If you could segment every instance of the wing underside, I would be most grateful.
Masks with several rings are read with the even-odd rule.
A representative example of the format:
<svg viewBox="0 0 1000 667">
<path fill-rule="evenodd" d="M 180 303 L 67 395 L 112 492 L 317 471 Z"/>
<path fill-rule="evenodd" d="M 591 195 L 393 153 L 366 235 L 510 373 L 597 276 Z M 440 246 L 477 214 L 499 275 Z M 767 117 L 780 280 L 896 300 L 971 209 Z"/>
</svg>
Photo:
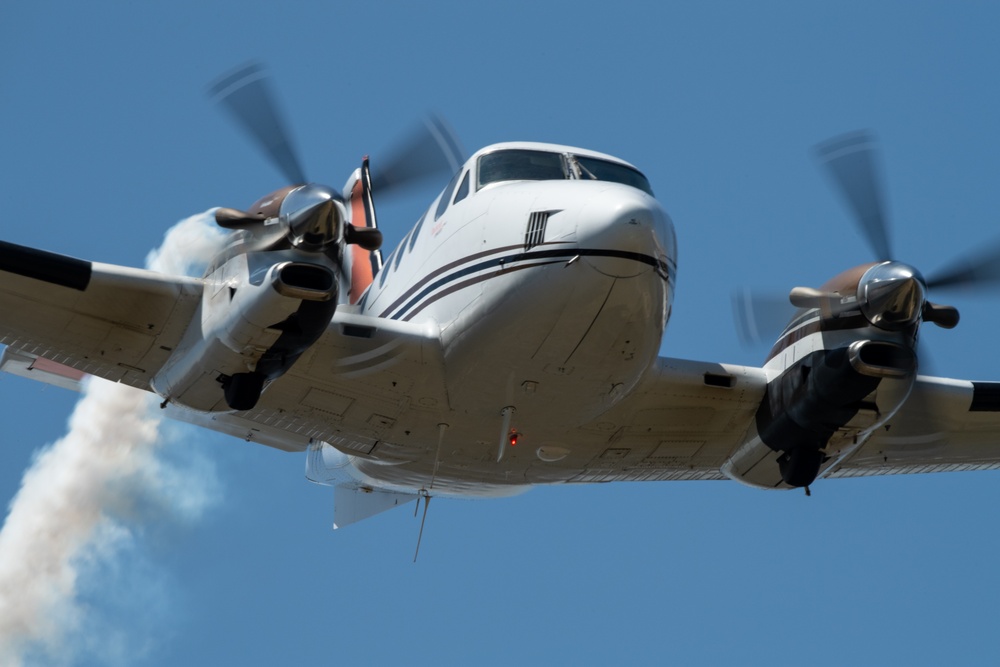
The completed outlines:
<svg viewBox="0 0 1000 667">
<path fill-rule="evenodd" d="M 578 467 L 577 473 L 565 481 L 576 482 L 706 480 L 725 479 L 719 469 L 731 451 L 742 442 L 764 393 L 767 379 L 763 369 L 736 365 L 659 358 L 655 367 L 637 389 L 606 414 L 572 434 L 570 441 L 581 444 L 581 459 L 571 453 L 565 465 Z"/>
<path fill-rule="evenodd" d="M 886 426 L 875 432 L 853 456 L 829 473 L 829 478 L 879 475 L 1000 469 L 1000 382 L 975 382 L 920 376 L 908 401 Z"/>
<path fill-rule="evenodd" d="M 305 451 L 311 443 L 325 442 L 348 454 L 374 460 L 386 457 L 391 449 L 405 457 L 405 447 L 388 444 L 387 435 L 397 429 L 401 417 L 418 413 L 434 413 L 448 404 L 443 375 L 444 367 L 438 328 L 359 315 L 349 305 L 336 312 L 328 330 L 283 376 L 266 387 L 259 403 L 250 411 L 207 414 L 170 407 L 175 418 L 251 441 L 289 451 Z"/>
<path fill-rule="evenodd" d="M 22 357 L 21 361 L 32 367 L 31 359 L 41 358 L 80 372 L 146 389 L 152 376 L 163 364 L 189 324 L 201 297 L 202 282 L 194 279 L 168 276 L 149 271 L 92 262 L 0 242 L 0 342 Z"/>
<path fill-rule="evenodd" d="M 726 479 L 719 468 L 749 433 L 768 380 L 763 369 L 660 358 L 654 371 L 635 393 L 595 423 L 574 433 L 576 442 L 587 443 L 587 460 L 566 461 L 566 466 L 579 466 L 579 473 L 563 481 L 586 482 Z M 920 376 L 907 403 L 886 426 L 876 431 L 851 457 L 823 475 L 831 478 L 1000 469 L 1000 383 L 956 380 Z"/>
</svg>

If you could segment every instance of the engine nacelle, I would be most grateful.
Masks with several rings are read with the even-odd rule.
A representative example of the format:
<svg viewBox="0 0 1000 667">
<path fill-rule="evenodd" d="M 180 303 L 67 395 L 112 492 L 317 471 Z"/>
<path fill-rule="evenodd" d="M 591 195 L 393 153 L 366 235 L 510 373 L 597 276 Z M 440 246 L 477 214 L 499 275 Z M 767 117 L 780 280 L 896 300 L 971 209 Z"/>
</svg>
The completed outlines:
<svg viewBox="0 0 1000 667">
<path fill-rule="evenodd" d="M 229 287 L 230 299 L 228 308 L 214 308 L 205 324 L 206 330 L 217 331 L 220 341 L 232 351 L 242 354 L 255 348 L 264 349 L 271 346 L 283 328 L 280 324 L 298 310 L 302 302 L 328 302 L 336 300 L 336 283 L 332 272 L 325 267 L 313 264 L 282 262 L 271 267 L 257 285 L 252 282 L 237 288 Z"/>
<path fill-rule="evenodd" d="M 174 403 L 201 411 L 247 410 L 255 406 L 266 383 L 282 375 L 325 331 L 336 309 L 339 285 L 332 269 L 325 265 L 295 261 L 273 261 L 274 252 L 234 256 L 209 277 L 199 310 L 179 345 L 150 384 L 158 394 Z"/>
<path fill-rule="evenodd" d="M 808 486 L 815 480 L 824 463 L 846 457 L 876 428 L 887 422 L 906 399 L 915 379 L 916 359 L 911 349 L 892 342 L 861 340 L 846 347 L 815 351 L 805 356 L 770 382 L 747 440 L 723 465 L 722 470 L 730 478 L 758 487 L 767 488 Z"/>
</svg>

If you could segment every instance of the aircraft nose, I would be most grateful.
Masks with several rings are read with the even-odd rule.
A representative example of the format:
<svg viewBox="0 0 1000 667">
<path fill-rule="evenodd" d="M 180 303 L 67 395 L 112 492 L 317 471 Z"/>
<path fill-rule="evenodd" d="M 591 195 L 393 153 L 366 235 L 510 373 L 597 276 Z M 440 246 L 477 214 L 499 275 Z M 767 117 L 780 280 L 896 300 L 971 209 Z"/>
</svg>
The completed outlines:
<svg viewBox="0 0 1000 667">
<path fill-rule="evenodd" d="M 642 192 L 626 186 L 614 186 L 603 190 L 588 201 L 581 213 L 577 226 L 577 238 L 584 260 L 599 272 L 615 277 L 632 277 L 654 270 L 666 270 L 674 255 L 672 226 L 666 213 L 656 200 Z"/>
</svg>

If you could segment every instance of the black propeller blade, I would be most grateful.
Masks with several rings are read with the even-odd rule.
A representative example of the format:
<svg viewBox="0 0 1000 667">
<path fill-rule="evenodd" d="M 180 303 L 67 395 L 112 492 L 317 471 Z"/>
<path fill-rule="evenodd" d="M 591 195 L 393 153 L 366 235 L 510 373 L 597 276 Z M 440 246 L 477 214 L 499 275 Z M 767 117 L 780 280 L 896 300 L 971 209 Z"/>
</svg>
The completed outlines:
<svg viewBox="0 0 1000 667">
<path fill-rule="evenodd" d="M 832 179 L 847 202 L 877 256 L 883 260 L 892 257 L 877 170 L 877 152 L 874 136 L 864 131 L 841 136 L 820 144 L 815 151 L 828 170 Z M 923 281 L 927 290 L 986 287 L 1000 284 L 1000 242 L 995 242 L 982 249 L 959 258 Z M 780 299 L 755 294 L 751 299 L 744 293 L 733 296 L 737 307 L 737 328 L 744 343 L 758 342 L 764 333 L 781 330 L 791 311 L 787 306 L 783 309 L 775 305 Z M 810 288 L 794 288 L 790 295 L 791 304 L 804 308 L 819 308 L 825 317 L 836 317 L 864 306 L 851 295 L 826 294 Z M 921 319 L 945 328 L 953 328 L 959 322 L 959 312 L 953 307 L 924 300 Z"/>
<path fill-rule="evenodd" d="M 340 195 L 325 186 L 309 184 L 268 82 L 268 75 L 259 63 L 249 63 L 218 79 L 209 88 L 210 95 L 226 108 L 284 176 L 291 186 L 268 196 L 274 210 L 249 212 L 225 208 L 216 210 L 216 221 L 224 228 L 248 232 L 250 251 L 269 250 L 288 243 L 300 248 L 329 252 L 328 241 L 336 236 L 339 226 L 329 222 L 324 202 L 317 200 L 315 211 L 308 200 L 312 191 L 326 193 L 327 199 L 340 201 Z M 429 116 L 422 126 L 411 133 L 383 160 L 374 162 L 376 170 L 372 180 L 372 190 L 381 196 L 441 175 L 454 173 L 461 166 L 463 155 L 455 134 L 440 116 Z M 381 244 L 381 233 L 374 229 L 355 228 L 347 225 L 343 237 L 347 244 L 357 244 L 368 250 L 376 250 Z M 280 205 L 281 225 L 269 220 L 277 214 Z M 295 200 L 289 211 L 284 210 L 291 200 Z M 301 230 L 312 230 L 305 237 Z"/>
<path fill-rule="evenodd" d="M 733 293 L 732 304 L 738 334 L 742 343 L 748 346 L 774 342 L 796 311 L 786 295 L 766 294 L 746 289 Z"/>
<path fill-rule="evenodd" d="M 271 88 L 266 70 L 258 63 L 249 63 L 218 79 L 209 88 L 210 97 L 224 106 L 258 145 L 290 184 L 298 185 L 308 182 Z M 381 196 L 442 176 L 449 176 L 458 170 L 464 160 L 464 153 L 454 131 L 440 115 L 431 114 L 417 127 L 373 162 L 372 190 Z"/>
<path fill-rule="evenodd" d="M 852 212 L 877 259 L 888 260 L 893 258 L 889 238 L 876 159 L 875 140 L 870 132 L 862 131 L 841 136 L 822 143 L 815 150 L 819 159 L 826 167 L 830 175 Z"/>
<path fill-rule="evenodd" d="M 269 85 L 266 71 L 259 63 L 250 63 L 215 81 L 209 88 L 210 95 L 230 112 L 242 127 L 263 150 L 272 163 L 281 173 L 289 184 L 303 184 L 308 182 Z"/>
<path fill-rule="evenodd" d="M 940 269 L 926 281 L 928 288 L 933 289 L 949 288 L 982 287 L 1000 283 L 1000 243 L 996 243 L 984 250 L 966 255 L 953 261 L 943 269 Z"/>
<path fill-rule="evenodd" d="M 464 154 L 455 134 L 446 121 L 438 115 L 429 115 L 423 124 L 415 128 L 384 155 L 372 161 L 372 190 L 380 195 L 398 191 L 436 177 L 449 176 L 457 171 L 464 160 Z"/>
</svg>

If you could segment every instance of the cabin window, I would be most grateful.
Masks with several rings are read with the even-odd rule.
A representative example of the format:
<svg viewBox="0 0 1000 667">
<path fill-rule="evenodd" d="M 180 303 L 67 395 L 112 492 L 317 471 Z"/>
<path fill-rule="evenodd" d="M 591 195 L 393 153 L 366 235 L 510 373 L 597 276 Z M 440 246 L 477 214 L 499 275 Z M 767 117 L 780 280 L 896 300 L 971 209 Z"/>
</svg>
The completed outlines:
<svg viewBox="0 0 1000 667">
<path fill-rule="evenodd" d="M 550 152 L 529 150 L 504 150 L 482 155 L 478 161 L 478 187 L 480 188 L 490 183 L 515 180 L 565 180 L 567 176 L 562 155 Z"/>
</svg>

